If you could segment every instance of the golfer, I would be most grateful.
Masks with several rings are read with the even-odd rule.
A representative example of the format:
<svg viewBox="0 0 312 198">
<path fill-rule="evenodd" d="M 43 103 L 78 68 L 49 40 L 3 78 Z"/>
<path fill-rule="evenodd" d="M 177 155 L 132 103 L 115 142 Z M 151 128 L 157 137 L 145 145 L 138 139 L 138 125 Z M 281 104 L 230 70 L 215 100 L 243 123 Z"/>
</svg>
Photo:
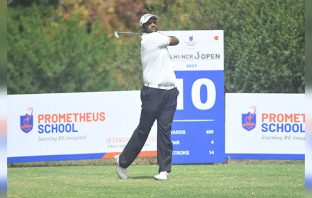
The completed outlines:
<svg viewBox="0 0 312 198">
<path fill-rule="evenodd" d="M 144 145 L 155 120 L 157 120 L 157 160 L 159 167 L 158 173 L 154 178 L 158 180 L 168 180 L 168 173 L 171 172 L 172 153 L 171 130 L 172 123 L 177 104 L 177 99 L 179 92 L 176 87 L 176 77 L 170 59 L 167 47 L 168 46 L 178 45 L 179 41 L 175 36 L 168 36 L 158 32 L 157 23 L 158 16 L 150 14 L 146 14 L 141 17 L 139 22 L 143 32 L 142 34 L 141 47 L 141 60 L 142 64 L 144 85 L 141 90 L 141 110 L 140 121 L 131 138 L 120 155 L 115 156 L 118 176 L 122 179 L 127 179 L 127 174 L 126 170 L 136 158 Z"/>
</svg>

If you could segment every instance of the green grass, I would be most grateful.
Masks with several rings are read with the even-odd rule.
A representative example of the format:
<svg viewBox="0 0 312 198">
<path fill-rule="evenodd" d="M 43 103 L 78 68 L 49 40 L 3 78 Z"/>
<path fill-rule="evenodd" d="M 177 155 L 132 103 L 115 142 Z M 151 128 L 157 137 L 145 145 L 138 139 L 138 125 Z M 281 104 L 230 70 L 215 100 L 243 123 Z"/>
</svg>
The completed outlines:
<svg viewBox="0 0 312 198">
<path fill-rule="evenodd" d="M 155 165 L 146 165 L 134 164 L 128 168 L 128 173 L 129 179 L 125 180 L 118 179 L 115 172 L 115 166 L 111 165 L 58 166 L 32 167 L 8 167 L 8 197 L 27 197 L 36 198 L 59 197 L 63 198 L 72 197 L 141 197 L 160 197 L 164 198 L 171 197 L 189 197 L 193 198 L 202 197 L 235 197 L 239 198 L 246 197 L 304 197 L 304 162 L 256 162 L 250 163 L 231 162 L 225 165 L 173 165 L 169 180 L 165 181 L 157 181 L 152 178 L 159 168 Z"/>
</svg>

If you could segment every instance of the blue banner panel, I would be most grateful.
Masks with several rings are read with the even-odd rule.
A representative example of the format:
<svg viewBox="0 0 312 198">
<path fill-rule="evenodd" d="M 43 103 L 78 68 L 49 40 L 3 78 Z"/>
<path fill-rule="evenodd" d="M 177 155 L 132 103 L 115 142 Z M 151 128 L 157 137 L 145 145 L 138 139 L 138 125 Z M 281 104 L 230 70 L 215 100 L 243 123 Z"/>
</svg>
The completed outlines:
<svg viewBox="0 0 312 198">
<path fill-rule="evenodd" d="M 96 159 L 100 159 L 106 154 L 104 153 L 92 153 L 88 154 L 73 154 L 55 155 L 36 156 L 24 157 L 8 157 L 8 163 L 27 162 L 36 162 L 53 161 L 72 160 L 77 160 Z"/>
<path fill-rule="evenodd" d="M 236 154 L 226 153 L 227 159 L 231 159 L 248 160 L 303 160 L 305 159 L 305 155 L 303 154 Z"/>
<path fill-rule="evenodd" d="M 172 130 L 173 156 L 173 163 L 177 164 L 198 163 L 223 163 L 225 160 L 225 145 L 224 136 L 225 132 L 224 123 L 224 76 L 223 71 L 176 71 L 176 75 L 179 80 L 183 79 L 180 88 L 181 99 L 178 101 L 182 104 L 175 114 Z"/>
</svg>

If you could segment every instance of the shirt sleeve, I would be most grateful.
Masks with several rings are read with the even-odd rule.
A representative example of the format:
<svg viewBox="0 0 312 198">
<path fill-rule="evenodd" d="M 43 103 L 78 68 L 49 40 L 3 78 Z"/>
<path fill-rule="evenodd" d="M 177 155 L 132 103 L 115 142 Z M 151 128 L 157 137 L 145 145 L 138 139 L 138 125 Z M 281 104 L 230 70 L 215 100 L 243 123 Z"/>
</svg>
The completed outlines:
<svg viewBox="0 0 312 198">
<path fill-rule="evenodd" d="M 158 47 L 165 47 L 169 46 L 170 42 L 170 37 L 162 33 L 158 32 L 157 33 L 157 37 L 156 35 L 155 42 L 156 42 Z"/>
</svg>

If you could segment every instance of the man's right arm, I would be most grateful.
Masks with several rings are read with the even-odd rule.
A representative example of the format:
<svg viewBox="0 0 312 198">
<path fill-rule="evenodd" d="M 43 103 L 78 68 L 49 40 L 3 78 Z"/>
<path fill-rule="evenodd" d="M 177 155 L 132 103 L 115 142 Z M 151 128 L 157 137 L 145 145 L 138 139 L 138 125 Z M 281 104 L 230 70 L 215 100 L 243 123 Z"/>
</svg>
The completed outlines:
<svg viewBox="0 0 312 198">
<path fill-rule="evenodd" d="M 178 38 L 177 38 L 174 36 L 168 36 L 170 37 L 170 41 L 169 46 L 173 46 L 179 44 L 179 42 Z"/>
</svg>

